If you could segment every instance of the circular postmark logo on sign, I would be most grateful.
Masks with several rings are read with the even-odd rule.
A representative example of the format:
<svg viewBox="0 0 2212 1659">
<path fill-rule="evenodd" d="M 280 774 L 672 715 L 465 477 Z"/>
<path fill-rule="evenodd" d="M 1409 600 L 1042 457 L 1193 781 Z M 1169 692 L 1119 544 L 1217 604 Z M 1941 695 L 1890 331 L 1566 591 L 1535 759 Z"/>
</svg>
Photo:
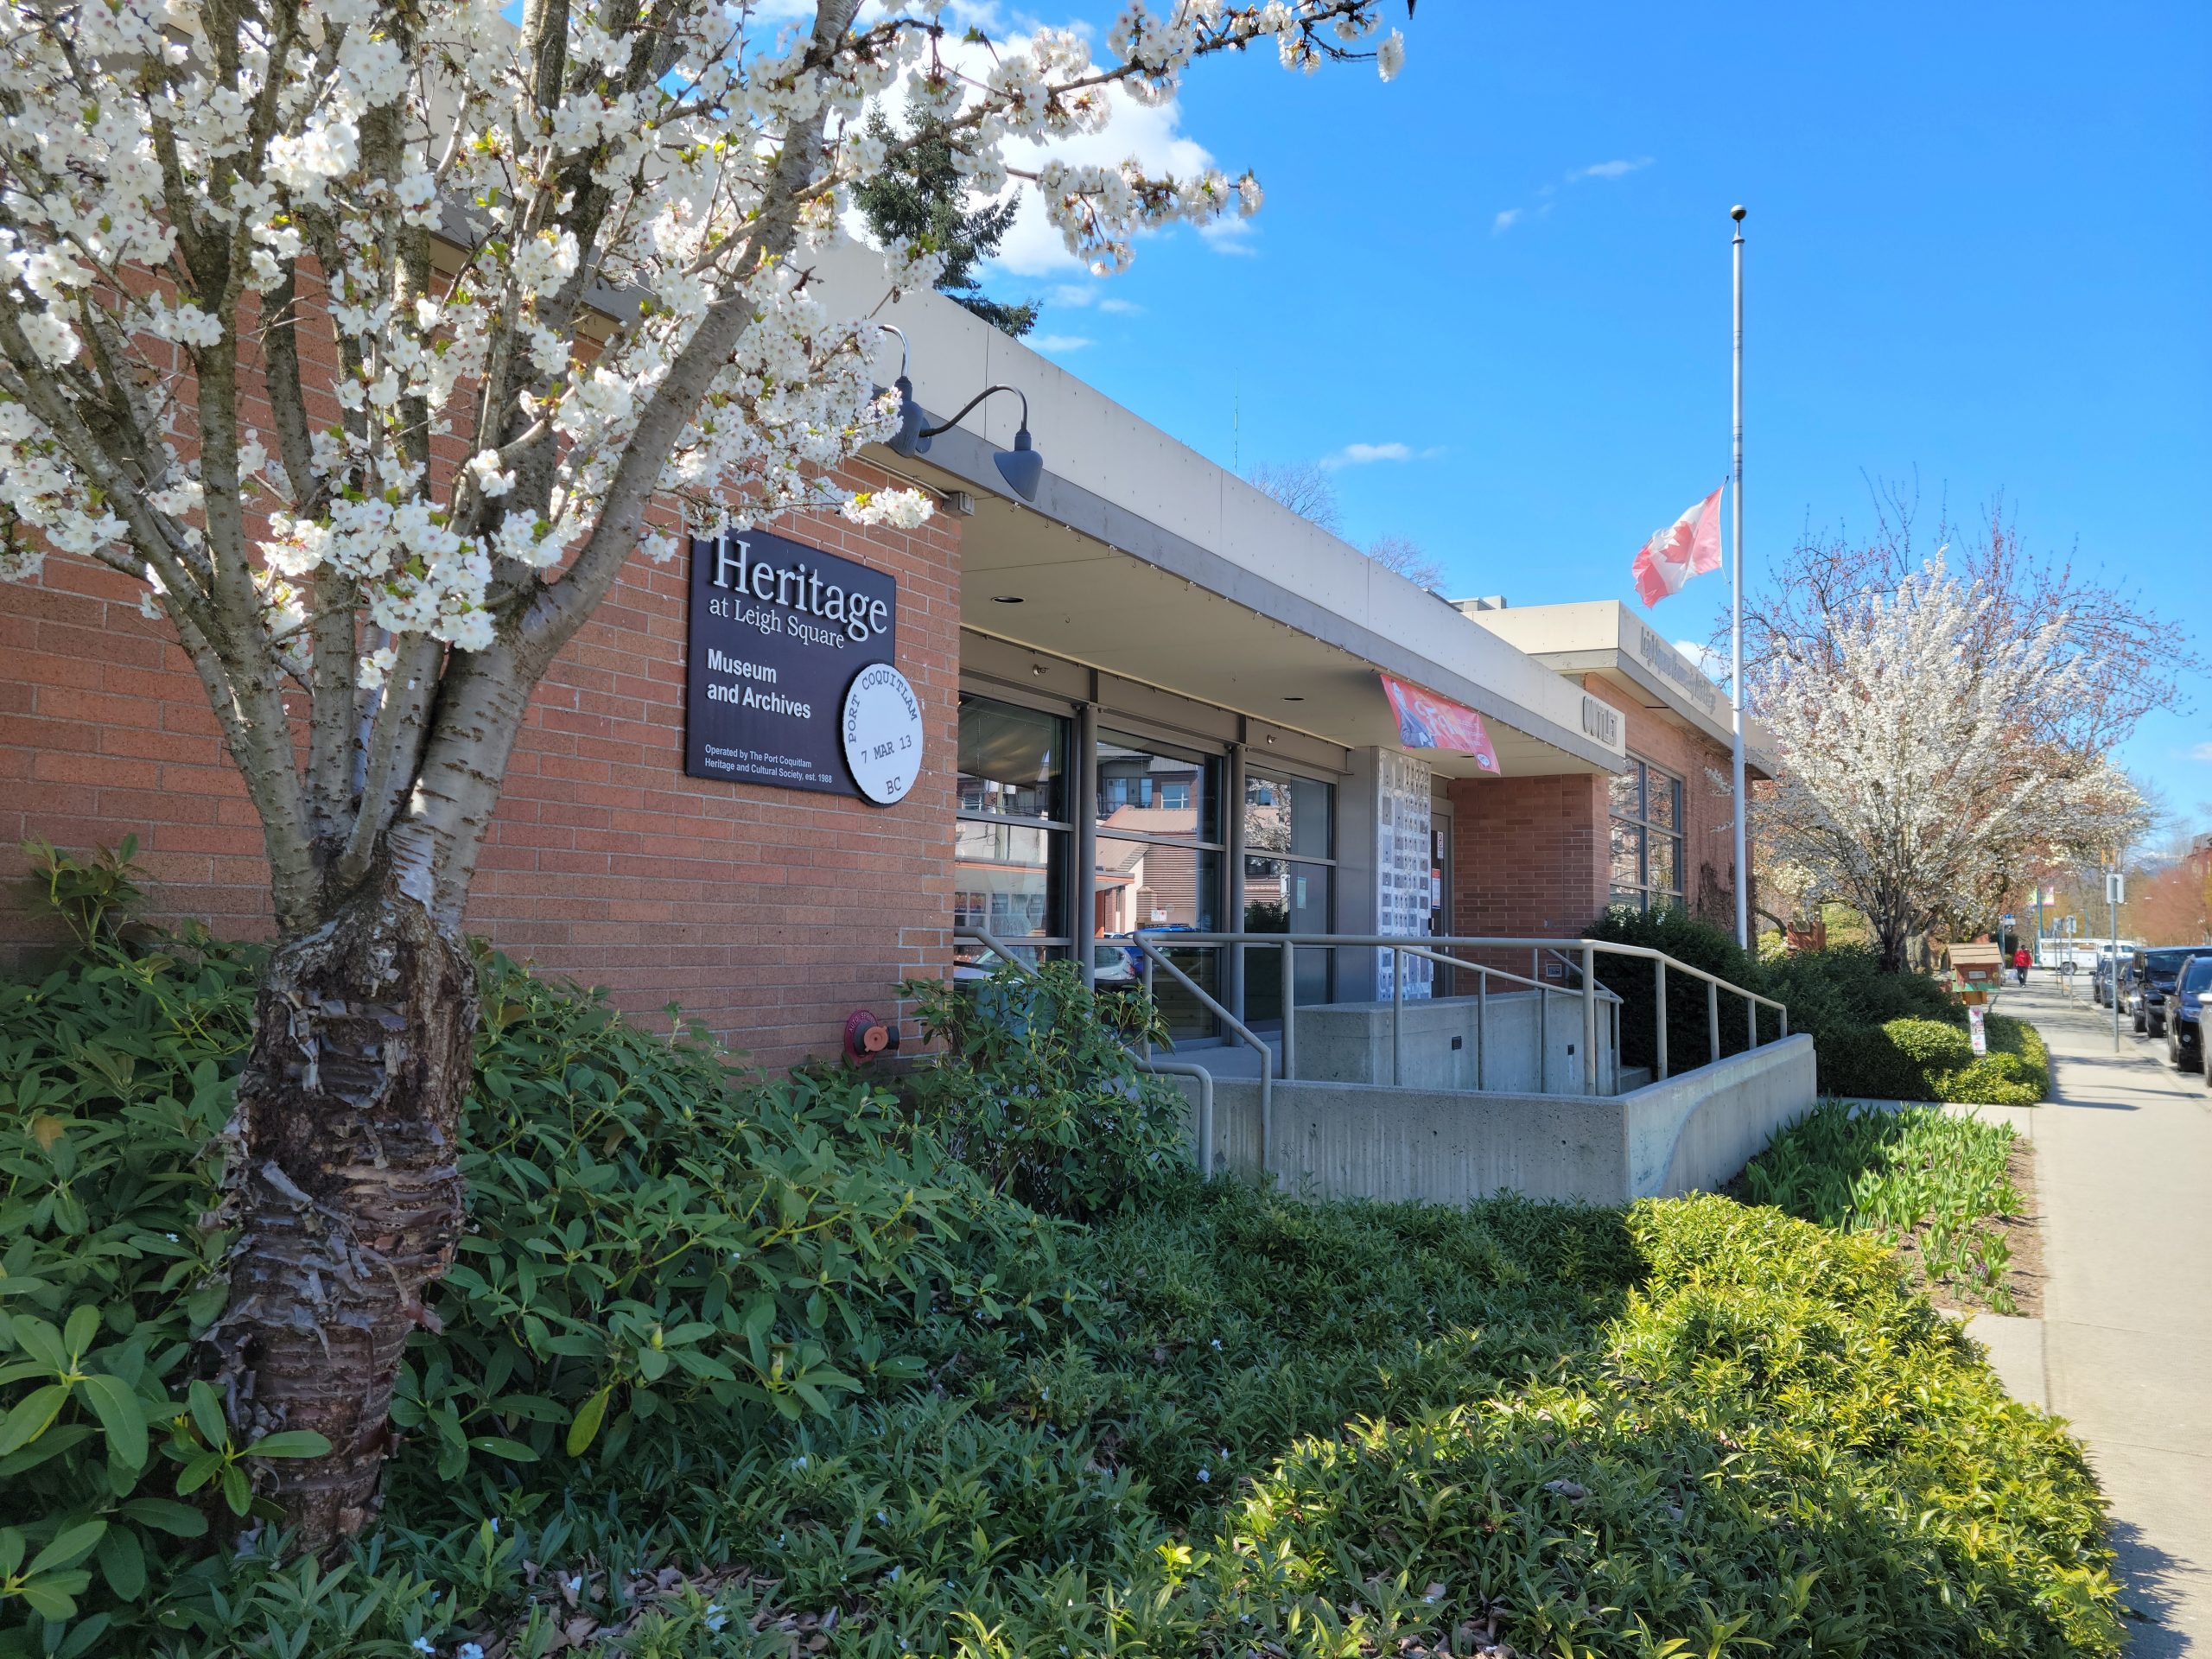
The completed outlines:
<svg viewBox="0 0 2212 1659">
<path fill-rule="evenodd" d="M 857 673 L 844 698 L 841 724 L 843 753 L 861 796 L 875 804 L 889 805 L 904 798 L 919 776 L 923 734 L 919 700 L 907 679 L 892 664 L 872 664 Z"/>
</svg>

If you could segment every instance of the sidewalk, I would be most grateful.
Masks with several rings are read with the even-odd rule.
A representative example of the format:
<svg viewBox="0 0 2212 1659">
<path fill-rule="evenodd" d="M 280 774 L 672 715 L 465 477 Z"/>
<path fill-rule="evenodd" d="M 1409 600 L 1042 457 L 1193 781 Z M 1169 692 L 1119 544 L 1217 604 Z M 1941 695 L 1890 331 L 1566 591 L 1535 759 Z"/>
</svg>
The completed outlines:
<svg viewBox="0 0 2212 1659">
<path fill-rule="evenodd" d="M 2044 1397 L 2086 1445 L 2109 1498 L 2126 1601 L 2154 1622 L 2134 1625 L 2130 1654 L 2139 1659 L 2190 1654 L 2212 1659 L 2212 1096 L 2196 1074 L 2176 1074 L 2166 1063 L 2164 1044 L 2136 1039 L 2123 1023 L 2119 1055 L 2113 1053 L 2110 1014 L 2038 972 L 2027 988 L 2005 990 L 1997 1007 L 2036 1024 L 2052 1052 L 2054 1098 L 2031 1115 L 2046 1262 L 2042 1338 Z"/>
</svg>

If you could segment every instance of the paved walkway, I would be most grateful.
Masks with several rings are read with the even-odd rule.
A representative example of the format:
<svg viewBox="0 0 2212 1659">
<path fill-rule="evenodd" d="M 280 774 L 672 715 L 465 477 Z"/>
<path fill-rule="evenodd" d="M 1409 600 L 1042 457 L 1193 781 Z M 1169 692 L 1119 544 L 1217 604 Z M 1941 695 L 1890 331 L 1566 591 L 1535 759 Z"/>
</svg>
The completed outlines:
<svg viewBox="0 0 2212 1659">
<path fill-rule="evenodd" d="M 2082 1438 L 2107 1491 L 2126 1599 L 2150 1621 L 2133 1627 L 2132 1659 L 2194 1655 L 2212 1659 L 2212 1096 L 2197 1074 L 2176 1074 L 2166 1063 L 2164 1043 L 2136 1039 L 2123 1025 L 2120 1053 L 2113 1054 L 2109 1014 L 2037 972 L 2028 988 L 2005 991 L 1998 1006 L 2037 1025 L 2052 1052 L 2055 1099 L 2032 1112 L 2046 1267 L 2042 1325 L 2042 1395 Z M 2009 1344 L 2006 1372 L 2033 1356 L 2031 1332 L 1990 1330 L 1991 1344 Z"/>
</svg>

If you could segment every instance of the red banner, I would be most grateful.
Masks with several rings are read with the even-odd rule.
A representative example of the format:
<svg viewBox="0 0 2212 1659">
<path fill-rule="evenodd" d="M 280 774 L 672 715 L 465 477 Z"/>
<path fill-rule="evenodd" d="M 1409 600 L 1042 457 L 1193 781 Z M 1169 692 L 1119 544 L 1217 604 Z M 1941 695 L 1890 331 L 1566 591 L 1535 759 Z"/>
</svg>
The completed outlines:
<svg viewBox="0 0 2212 1659">
<path fill-rule="evenodd" d="M 1495 773 L 1499 772 L 1498 761 L 1480 715 L 1473 710 L 1385 673 L 1379 675 L 1397 720 L 1402 744 L 1408 748 L 1446 750 L 1472 757 L 1484 770 Z"/>
</svg>

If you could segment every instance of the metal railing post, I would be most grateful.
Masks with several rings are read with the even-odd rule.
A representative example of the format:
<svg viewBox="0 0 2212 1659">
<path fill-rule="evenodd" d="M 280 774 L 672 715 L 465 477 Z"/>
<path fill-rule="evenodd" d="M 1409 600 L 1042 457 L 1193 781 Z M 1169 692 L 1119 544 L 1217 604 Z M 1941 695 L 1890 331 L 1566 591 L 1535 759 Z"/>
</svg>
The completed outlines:
<svg viewBox="0 0 2212 1659">
<path fill-rule="evenodd" d="M 1294 977 L 1295 944 L 1286 938 L 1281 946 L 1281 971 L 1283 983 L 1282 1067 L 1284 1079 L 1287 1082 L 1295 1078 L 1294 1021 L 1295 1004 Z"/>
<path fill-rule="evenodd" d="M 1720 1057 L 1720 1045 L 1717 982 L 1707 979 L 1709 1050 L 1709 1064 L 1717 1064 Z"/>
<path fill-rule="evenodd" d="M 1141 948 L 1141 941 L 1140 937 L 1140 954 L 1143 959 L 1143 987 L 1148 1007 L 1156 1014 L 1157 1007 L 1154 988 L 1154 960 L 1149 951 Z M 1151 1058 L 1153 1052 L 1153 1046 L 1148 1029 L 1144 1046 L 1145 1058 Z"/>
<path fill-rule="evenodd" d="M 1654 961 L 1656 991 L 1656 1017 L 1655 1081 L 1665 1081 L 1669 1075 L 1669 1034 L 1666 962 L 1663 957 Z"/>
<path fill-rule="evenodd" d="M 1402 1086 L 1401 1055 L 1403 977 L 1405 960 L 1402 952 L 1394 946 L 1389 948 L 1392 968 L 1391 1053 L 1392 1086 Z"/>
<path fill-rule="evenodd" d="M 1581 957 L 1584 1093 L 1589 1096 L 1598 1095 L 1599 1078 L 1599 1039 L 1595 973 L 1596 947 L 1585 944 Z"/>
<path fill-rule="evenodd" d="M 1478 973 L 1476 1070 L 1476 1086 L 1478 1092 L 1486 1087 L 1486 1069 L 1489 1022 L 1487 989 L 1487 968 L 1478 969 Z"/>
<path fill-rule="evenodd" d="M 1538 980 L 1535 983 L 1538 997 L 1537 1020 L 1538 1028 L 1539 1094 L 1548 1094 L 1548 1008 L 1550 991 L 1548 986 Z"/>
<path fill-rule="evenodd" d="M 1757 1002 L 1751 994 L 1746 994 L 1746 1007 L 1748 1030 L 1748 1048 L 1754 1049 L 1759 1046 L 1757 1021 Z"/>
</svg>

